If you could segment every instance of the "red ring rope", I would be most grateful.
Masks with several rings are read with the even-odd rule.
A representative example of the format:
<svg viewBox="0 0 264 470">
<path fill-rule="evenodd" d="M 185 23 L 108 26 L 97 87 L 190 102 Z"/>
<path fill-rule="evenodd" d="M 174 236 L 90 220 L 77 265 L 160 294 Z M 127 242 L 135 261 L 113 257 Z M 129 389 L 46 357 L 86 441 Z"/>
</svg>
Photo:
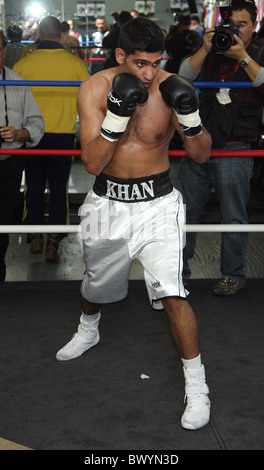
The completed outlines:
<svg viewBox="0 0 264 470">
<path fill-rule="evenodd" d="M 81 155 L 81 150 L 51 149 L 6 149 L 0 148 L 0 155 L 42 155 L 69 156 L 67 155 L 77 156 Z M 259 150 L 211 150 L 211 157 L 244 157 L 264 157 L 264 149 Z M 169 150 L 167 154 L 171 157 L 180 157 L 187 156 L 187 153 L 183 150 Z"/>
</svg>

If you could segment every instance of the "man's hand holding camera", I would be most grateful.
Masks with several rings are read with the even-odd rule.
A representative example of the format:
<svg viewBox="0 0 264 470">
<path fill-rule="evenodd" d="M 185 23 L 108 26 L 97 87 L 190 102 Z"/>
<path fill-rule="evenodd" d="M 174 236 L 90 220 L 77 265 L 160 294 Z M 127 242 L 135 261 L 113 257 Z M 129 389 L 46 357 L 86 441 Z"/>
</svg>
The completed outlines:
<svg viewBox="0 0 264 470">
<path fill-rule="evenodd" d="M 234 45 L 232 45 L 229 49 L 221 51 L 215 51 L 216 54 L 221 54 L 227 57 L 229 57 L 237 60 L 241 60 L 247 56 L 243 42 L 240 37 L 235 34 L 234 35 Z M 213 49 L 212 42 L 212 40 L 215 34 L 215 28 L 209 28 L 205 30 L 205 31 L 203 39 L 203 43 L 202 47 L 207 54 Z"/>
<path fill-rule="evenodd" d="M 234 38 L 236 42 L 235 44 L 230 47 L 230 48 L 223 52 L 218 52 L 221 54 L 227 57 L 240 61 L 244 59 L 248 56 L 248 54 L 245 49 L 244 44 L 240 37 L 235 34 L 234 33 Z"/>
<path fill-rule="evenodd" d="M 207 55 L 212 49 L 212 39 L 215 33 L 215 29 L 214 27 L 212 28 L 207 28 L 204 33 L 203 39 L 203 43 L 201 48 L 202 50 L 203 48 Z"/>
</svg>

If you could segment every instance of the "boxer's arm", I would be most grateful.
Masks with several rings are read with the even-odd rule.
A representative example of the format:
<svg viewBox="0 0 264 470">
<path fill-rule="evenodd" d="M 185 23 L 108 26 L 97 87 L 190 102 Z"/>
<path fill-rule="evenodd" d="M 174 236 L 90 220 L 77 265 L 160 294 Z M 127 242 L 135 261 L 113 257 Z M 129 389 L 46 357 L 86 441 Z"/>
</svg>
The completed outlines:
<svg viewBox="0 0 264 470">
<path fill-rule="evenodd" d="M 85 81 L 80 88 L 77 100 L 77 106 L 80 119 L 80 137 L 82 153 L 82 159 L 88 172 L 96 175 L 100 173 L 110 161 L 114 154 L 119 140 L 122 136 L 133 113 L 136 108 L 137 104 L 143 104 L 147 101 L 148 93 L 145 87 L 142 83 L 135 75 L 127 74 L 119 74 L 114 78 L 111 90 L 109 92 L 109 82 L 102 76 L 92 77 Z"/>
<path fill-rule="evenodd" d="M 109 84 L 103 77 L 98 77 L 96 81 L 93 75 L 91 77 L 84 81 L 80 87 L 77 98 L 77 108 L 79 116 L 80 126 L 81 157 L 87 171 L 92 174 L 99 174 L 101 170 L 106 166 L 111 159 L 115 151 L 118 142 L 114 142 L 112 143 L 103 138 L 100 133 L 102 123 L 105 117 L 105 107 L 106 97 L 109 90 Z"/>
<path fill-rule="evenodd" d="M 194 85 L 184 78 L 178 75 L 170 75 L 167 79 L 160 83 L 159 89 L 166 104 L 174 110 L 180 125 L 182 131 L 186 137 L 192 138 L 199 135 L 202 131 L 202 126 L 199 111 L 199 100 L 197 91 Z"/>
<path fill-rule="evenodd" d="M 174 126 L 182 136 L 185 148 L 190 157 L 200 163 L 204 163 L 210 157 L 211 143 L 211 139 L 209 135 L 205 130 L 202 124 L 199 113 L 199 101 L 197 91 L 193 84 L 184 78 L 178 75 L 170 75 L 167 79 L 160 84 L 160 92 L 166 104 L 172 108 L 177 119 L 175 122 L 175 117 L 171 118 Z"/>
<path fill-rule="evenodd" d="M 197 162 L 201 164 L 206 162 L 210 157 L 212 142 L 211 137 L 207 130 L 202 126 L 202 133 L 197 136 L 193 138 L 187 138 L 182 132 L 175 114 L 173 112 L 172 121 L 174 127 L 181 136 L 183 143 L 184 148 L 190 158 Z"/>
<path fill-rule="evenodd" d="M 112 142 L 119 140 L 119 139 L 125 131 L 129 120 L 136 108 L 137 104 L 144 104 L 148 98 L 148 93 L 146 88 L 137 76 L 129 73 L 120 73 L 113 78 L 112 88 L 108 94 L 107 99 L 107 112 L 101 128 L 101 135 L 106 139 Z"/>
</svg>

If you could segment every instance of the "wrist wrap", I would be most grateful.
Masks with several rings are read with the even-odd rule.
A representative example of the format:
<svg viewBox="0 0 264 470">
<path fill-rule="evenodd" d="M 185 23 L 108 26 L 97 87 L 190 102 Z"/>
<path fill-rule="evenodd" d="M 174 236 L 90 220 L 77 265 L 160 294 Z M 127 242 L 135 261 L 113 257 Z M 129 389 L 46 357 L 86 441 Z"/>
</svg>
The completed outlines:
<svg viewBox="0 0 264 470">
<path fill-rule="evenodd" d="M 187 115 L 179 114 L 175 112 L 175 113 L 177 117 L 182 131 L 186 136 L 187 137 L 192 138 L 197 136 L 202 133 L 202 125 L 199 113 L 199 110 L 196 110 L 196 111 Z"/>
<path fill-rule="evenodd" d="M 111 142 L 117 141 L 122 135 L 126 129 L 130 116 L 128 117 L 124 117 L 115 115 L 115 114 L 108 110 L 104 120 L 102 124 L 101 130 L 101 134 L 103 137 Z"/>
</svg>

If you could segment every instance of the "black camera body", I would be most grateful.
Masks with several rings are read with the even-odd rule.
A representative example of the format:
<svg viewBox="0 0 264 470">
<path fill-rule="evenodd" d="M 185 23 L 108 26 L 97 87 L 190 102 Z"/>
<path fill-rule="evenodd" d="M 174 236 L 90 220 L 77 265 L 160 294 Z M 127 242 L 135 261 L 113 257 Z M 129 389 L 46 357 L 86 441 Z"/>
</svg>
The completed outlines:
<svg viewBox="0 0 264 470">
<path fill-rule="evenodd" d="M 231 22 L 227 21 L 223 21 L 219 26 L 215 28 L 215 33 L 212 39 L 212 47 L 214 51 L 218 52 L 222 52 L 227 50 L 232 46 L 236 44 L 236 42 L 234 38 L 235 33 L 238 37 L 239 35 L 239 27 Z"/>
<path fill-rule="evenodd" d="M 239 37 L 239 27 L 231 22 L 229 18 L 231 11 L 230 1 L 226 0 L 216 0 L 216 5 L 220 7 L 220 12 L 223 19 L 220 25 L 215 28 L 215 33 L 212 39 L 212 47 L 213 51 L 218 52 L 223 52 L 228 50 L 232 46 L 236 44 L 234 37 L 234 33 Z M 224 4 L 224 7 L 220 6 Z"/>
</svg>

